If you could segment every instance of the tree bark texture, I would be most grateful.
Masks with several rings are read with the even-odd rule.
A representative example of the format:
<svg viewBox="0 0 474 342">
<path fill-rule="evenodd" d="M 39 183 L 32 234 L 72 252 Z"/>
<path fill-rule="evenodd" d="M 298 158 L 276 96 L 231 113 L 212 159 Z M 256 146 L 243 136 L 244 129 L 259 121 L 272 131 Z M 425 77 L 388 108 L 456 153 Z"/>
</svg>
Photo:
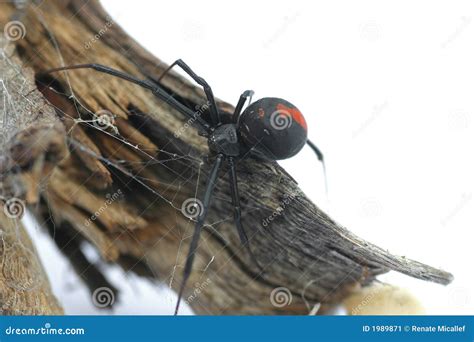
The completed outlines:
<svg viewBox="0 0 474 342">
<path fill-rule="evenodd" d="M 156 80 L 167 66 L 137 43 L 109 17 L 97 1 L 50 0 L 41 2 L 0 3 L 0 21 L 2 26 L 19 21 L 24 27 L 24 36 L 3 41 L 2 75 L 3 85 L 2 95 L 18 109 L 3 108 L 1 168 L 4 203 L 11 197 L 23 201 L 54 240 L 92 292 L 99 286 L 113 287 L 94 265 L 81 253 L 80 247 L 84 240 L 95 246 L 105 261 L 120 264 L 126 271 L 157 279 L 174 289 L 179 285 L 194 223 L 182 214 L 182 208 L 187 199 L 201 196 L 209 170 L 207 140 L 198 135 L 192 124 L 164 101 L 157 99 L 152 93 L 129 82 L 90 70 L 76 70 L 39 77 L 42 70 L 66 65 L 86 63 L 100 63 L 142 78 Z M 250 247 L 265 270 L 262 274 L 251 261 L 234 228 L 227 171 L 221 172 L 190 280 L 184 298 L 198 314 L 307 314 L 315 304 L 321 303 L 323 311 L 340 302 L 357 288 L 373 283 L 377 275 L 393 270 L 424 280 L 447 284 L 453 279 L 450 274 L 413 260 L 396 256 L 356 236 L 328 216 L 309 200 L 291 177 L 276 163 L 250 157 L 237 164 L 243 212 L 243 222 L 250 238 Z M 43 295 L 34 297 L 44 309 L 37 313 L 60 312 L 39 263 L 23 266 L 24 258 L 16 249 L 6 248 L 2 248 L 3 277 L 9 268 L 25 267 L 35 274 L 44 286 Z M 172 71 L 161 83 L 187 106 L 198 109 L 206 102 L 201 90 Z M 1 226 L 11 246 L 24 240 L 25 253 L 38 260 L 23 230 L 6 226 L 18 225 L 18 220 L 9 219 Z M 1 296 L 7 300 L 20 294 L 21 290 L 0 285 Z M 218 100 L 223 115 L 230 115 L 233 106 Z"/>
</svg>

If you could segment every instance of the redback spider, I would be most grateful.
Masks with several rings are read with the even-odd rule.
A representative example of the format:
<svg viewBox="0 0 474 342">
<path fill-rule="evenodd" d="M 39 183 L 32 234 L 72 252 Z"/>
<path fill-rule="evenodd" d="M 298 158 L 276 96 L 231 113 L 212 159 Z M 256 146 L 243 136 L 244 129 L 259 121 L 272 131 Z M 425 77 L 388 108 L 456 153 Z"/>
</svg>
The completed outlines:
<svg viewBox="0 0 474 342">
<path fill-rule="evenodd" d="M 250 104 L 242 111 L 245 102 L 252 97 L 254 91 L 248 90 L 243 92 L 240 97 L 236 106 L 230 122 L 222 122 L 223 115 L 217 107 L 212 90 L 206 81 L 195 73 L 186 63 L 179 59 L 168 67 L 156 82 L 147 79 L 142 80 L 125 73 L 100 64 L 84 64 L 61 67 L 48 70 L 41 74 L 46 74 L 59 71 L 88 68 L 126 80 L 152 91 L 155 96 L 166 102 L 194 122 L 199 128 L 201 135 L 207 137 L 210 155 L 214 161 L 208 177 L 204 195 L 202 199 L 202 209 L 196 220 L 195 226 L 184 268 L 182 281 L 180 285 L 175 312 L 177 314 L 185 286 L 190 275 L 202 228 L 205 222 L 216 181 L 224 161 L 228 163 L 232 202 L 234 209 L 234 221 L 242 244 L 247 250 L 253 262 L 261 269 L 249 246 L 249 240 L 241 222 L 241 210 L 235 163 L 250 152 L 271 160 L 280 160 L 289 158 L 295 155 L 307 144 L 316 154 L 319 160 L 324 164 L 323 154 L 307 137 L 307 124 L 301 112 L 288 101 L 278 98 L 263 98 Z M 159 82 L 168 71 L 175 66 L 179 66 L 197 83 L 203 88 L 209 107 L 209 119 L 205 120 L 202 116 L 174 98 Z"/>
</svg>

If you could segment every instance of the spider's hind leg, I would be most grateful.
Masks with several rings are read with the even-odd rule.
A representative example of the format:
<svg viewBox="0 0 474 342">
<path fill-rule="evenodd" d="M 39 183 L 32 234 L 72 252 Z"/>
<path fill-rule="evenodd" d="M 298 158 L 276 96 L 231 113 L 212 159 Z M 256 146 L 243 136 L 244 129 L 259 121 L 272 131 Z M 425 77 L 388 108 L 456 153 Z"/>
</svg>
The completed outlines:
<svg viewBox="0 0 474 342">
<path fill-rule="evenodd" d="M 249 245 L 249 241 L 246 233 L 243 227 L 241 220 L 241 210 L 239 194 L 238 190 L 237 177 L 235 165 L 233 157 L 228 157 L 229 171 L 231 190 L 232 202 L 234 209 L 234 222 L 236 227 L 242 244 L 246 249 L 253 263 L 254 263 L 261 273 L 263 273 L 263 269 L 252 252 Z"/>
<path fill-rule="evenodd" d="M 325 162 L 323 153 L 321 151 L 313 142 L 308 139 L 307 141 L 307 145 L 313 150 L 317 157 L 320 162 L 322 163 L 324 176 L 325 183 L 326 195 L 328 194 L 328 186 L 326 170 Z"/>
<path fill-rule="evenodd" d="M 187 256 L 183 273 L 183 278 L 181 282 L 178 294 L 178 299 L 174 314 L 177 315 L 184 289 L 191 273 L 195 255 L 198 245 L 199 239 L 208 211 L 212 195 L 219 172 L 220 171 L 223 159 L 223 155 L 219 154 L 216 158 L 211 171 L 209 175 L 203 200 L 202 211 L 198 217 L 197 220 Z"/>
</svg>

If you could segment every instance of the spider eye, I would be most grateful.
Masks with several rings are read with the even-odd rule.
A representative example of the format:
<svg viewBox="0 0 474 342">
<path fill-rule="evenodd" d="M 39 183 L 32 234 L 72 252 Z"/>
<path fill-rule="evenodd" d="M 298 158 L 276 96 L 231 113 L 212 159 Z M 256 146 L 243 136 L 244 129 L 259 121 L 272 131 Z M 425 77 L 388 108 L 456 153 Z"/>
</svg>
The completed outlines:
<svg viewBox="0 0 474 342">
<path fill-rule="evenodd" d="M 248 106 L 242 114 L 239 122 L 242 139 L 245 144 L 256 149 L 271 159 L 278 160 L 289 158 L 298 153 L 307 141 L 307 124 L 301 112 L 293 105 L 287 101 L 279 98 L 263 98 Z"/>
</svg>

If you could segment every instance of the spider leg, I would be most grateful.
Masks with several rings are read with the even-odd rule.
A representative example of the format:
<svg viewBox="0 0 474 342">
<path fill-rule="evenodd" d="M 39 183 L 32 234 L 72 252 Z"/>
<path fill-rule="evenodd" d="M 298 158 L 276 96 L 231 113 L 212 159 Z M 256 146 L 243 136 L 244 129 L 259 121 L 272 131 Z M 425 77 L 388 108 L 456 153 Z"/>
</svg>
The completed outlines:
<svg viewBox="0 0 474 342">
<path fill-rule="evenodd" d="M 238 123 L 238 119 L 241 113 L 243 107 L 248 97 L 249 99 L 250 97 L 250 103 L 253 95 L 254 95 L 254 91 L 252 90 L 246 90 L 241 94 L 238 102 L 235 108 L 232 119 L 232 122 L 236 124 Z"/>
<path fill-rule="evenodd" d="M 326 195 L 328 192 L 328 187 L 326 170 L 324 158 L 323 154 L 319 148 L 311 141 L 308 138 L 307 142 L 308 146 L 314 151 L 317 156 L 318 160 L 322 163 L 325 181 Z"/>
<path fill-rule="evenodd" d="M 232 201 L 234 208 L 234 222 L 236 227 L 242 244 L 247 250 L 252 261 L 257 267 L 263 273 L 263 269 L 257 261 L 255 256 L 251 251 L 248 238 L 241 221 L 241 210 L 239 194 L 237 180 L 237 176 L 234 159 L 233 157 L 228 157 L 229 171 L 231 190 Z"/>
<path fill-rule="evenodd" d="M 208 211 L 210 202 L 215 185 L 221 165 L 222 165 L 223 155 L 219 154 L 216 159 L 214 163 L 208 179 L 204 196 L 202 204 L 203 204 L 202 211 L 198 217 L 195 228 L 190 245 L 183 273 L 183 278 L 179 290 L 178 295 L 178 299 L 175 310 L 175 315 L 177 315 L 184 289 L 191 272 L 196 250 L 197 250 L 200 234 L 206 218 Z"/>
<path fill-rule="evenodd" d="M 207 99 L 209 103 L 211 115 L 211 120 L 214 126 L 216 126 L 221 123 L 219 114 L 213 93 L 212 89 L 206 81 L 201 77 L 196 74 L 185 62 L 180 59 L 178 59 L 169 66 L 162 74 L 158 79 L 159 82 L 175 65 L 181 68 L 198 84 L 203 87 Z"/>
<path fill-rule="evenodd" d="M 157 85 L 146 80 L 137 79 L 136 77 L 100 64 L 80 64 L 78 65 L 74 65 L 50 69 L 39 74 L 40 76 L 55 72 L 76 69 L 91 69 L 117 77 L 133 83 L 152 91 L 154 95 L 170 105 L 184 115 L 196 122 L 208 133 L 211 129 L 210 125 L 193 111 L 176 100 L 165 90 Z"/>
</svg>

